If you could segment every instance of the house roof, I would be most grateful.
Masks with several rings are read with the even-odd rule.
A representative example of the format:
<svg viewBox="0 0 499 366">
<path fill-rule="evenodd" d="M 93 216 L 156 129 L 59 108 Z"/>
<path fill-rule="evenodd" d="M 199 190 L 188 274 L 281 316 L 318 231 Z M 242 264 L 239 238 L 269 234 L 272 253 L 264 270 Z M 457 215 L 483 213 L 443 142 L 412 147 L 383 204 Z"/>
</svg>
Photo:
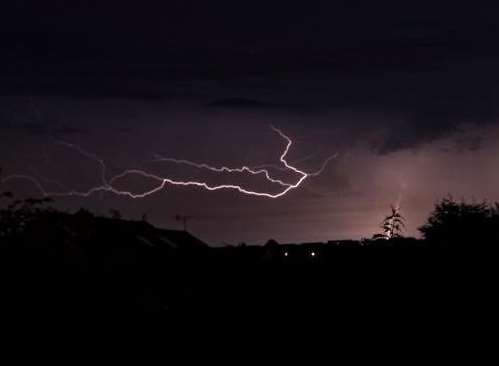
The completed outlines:
<svg viewBox="0 0 499 366">
<path fill-rule="evenodd" d="M 207 244 L 202 241 L 188 232 L 179 230 L 156 229 L 157 234 L 160 240 L 166 241 L 169 245 L 177 248 L 181 247 L 187 249 L 193 249 L 198 248 L 207 247 Z"/>
<path fill-rule="evenodd" d="M 89 240 L 100 243 L 104 242 L 108 246 L 125 246 L 134 245 L 134 243 L 151 247 L 175 249 L 195 249 L 208 247 L 208 245 L 193 235 L 185 231 L 175 230 L 170 230 L 157 228 L 146 222 L 90 216 L 84 217 L 68 214 L 57 214 L 60 220 L 57 226 L 65 231 L 65 233 L 74 237 L 86 238 Z M 46 230 L 52 230 L 57 229 L 54 227 L 45 227 Z"/>
</svg>

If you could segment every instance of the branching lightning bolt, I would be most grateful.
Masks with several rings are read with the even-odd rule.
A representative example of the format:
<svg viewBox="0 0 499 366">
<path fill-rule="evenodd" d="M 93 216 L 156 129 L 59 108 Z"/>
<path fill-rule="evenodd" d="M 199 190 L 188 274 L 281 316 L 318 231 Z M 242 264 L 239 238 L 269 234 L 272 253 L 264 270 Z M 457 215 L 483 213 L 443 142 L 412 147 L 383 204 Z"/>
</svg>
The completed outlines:
<svg viewBox="0 0 499 366">
<path fill-rule="evenodd" d="M 213 172 L 224 173 L 224 172 L 231 173 L 244 173 L 246 172 L 255 175 L 264 174 L 267 180 L 273 183 L 278 184 L 282 186 L 289 186 L 289 184 L 277 179 L 272 178 L 268 170 L 260 168 L 252 168 L 245 166 L 238 168 L 232 168 L 224 166 L 220 167 L 214 167 L 204 163 L 198 163 L 183 159 L 167 158 L 157 155 L 157 158 L 152 161 L 161 162 L 169 162 L 177 164 L 182 164 L 194 167 L 201 169 L 206 169 Z"/>
<path fill-rule="evenodd" d="M 263 175 L 268 182 L 280 186 L 281 190 L 276 193 L 250 190 L 240 185 L 232 184 L 211 185 L 204 181 L 178 180 L 153 174 L 141 169 L 127 169 L 107 180 L 107 171 L 105 161 L 96 155 L 88 152 L 76 145 L 60 141 L 58 143 L 68 148 L 73 149 L 85 157 L 98 163 L 101 171 L 101 184 L 90 188 L 86 191 L 69 190 L 61 191 L 47 191 L 40 180 L 32 176 L 21 174 L 14 174 L 3 178 L 0 182 L 5 183 L 12 180 L 27 180 L 34 184 L 44 197 L 67 197 L 71 196 L 88 197 L 99 192 L 106 192 L 135 199 L 144 198 L 163 190 L 167 185 L 191 187 L 198 187 L 209 191 L 232 190 L 247 195 L 275 199 L 282 197 L 291 191 L 299 187 L 307 178 L 316 176 L 322 173 L 332 159 L 336 158 L 337 154 L 328 157 L 316 172 L 308 173 L 299 169 L 287 161 L 286 157 L 293 143 L 291 139 L 278 128 L 271 126 L 272 130 L 286 141 L 286 145 L 279 159 L 281 166 L 267 165 L 253 168 L 246 166 L 234 168 L 224 166 L 216 167 L 203 163 L 198 163 L 183 159 L 166 158 L 156 155 L 155 162 L 166 162 L 185 165 L 218 173 L 245 173 L 253 175 Z M 116 183 L 122 179 L 133 175 L 156 181 L 157 185 L 152 189 L 137 193 L 116 188 Z M 271 167 L 296 174 L 298 178 L 293 184 L 273 177 L 266 167 Z M 56 182 L 61 187 L 65 186 Z"/>
</svg>

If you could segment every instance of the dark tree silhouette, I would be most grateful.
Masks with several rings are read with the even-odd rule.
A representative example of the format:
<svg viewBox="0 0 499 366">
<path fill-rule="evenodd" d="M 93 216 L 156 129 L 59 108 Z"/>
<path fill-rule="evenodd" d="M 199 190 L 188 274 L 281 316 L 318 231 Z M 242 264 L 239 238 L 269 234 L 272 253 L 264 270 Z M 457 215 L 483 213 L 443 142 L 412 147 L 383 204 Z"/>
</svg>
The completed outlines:
<svg viewBox="0 0 499 366">
<path fill-rule="evenodd" d="M 373 239 L 383 239 L 388 240 L 402 237 L 402 232 L 405 227 L 405 218 L 400 214 L 399 209 L 392 205 L 391 208 L 391 214 L 385 217 L 381 225 L 383 232 L 373 236 Z"/>
<path fill-rule="evenodd" d="M 51 208 L 46 205 L 53 201 L 49 198 L 35 199 L 31 198 L 22 200 L 14 200 L 14 197 L 10 193 L 4 194 L 1 196 L 8 198 L 10 202 L 5 208 L 0 209 L 0 238 L 12 238 L 24 234 L 32 224 L 48 213 L 52 212 Z"/>
<path fill-rule="evenodd" d="M 280 244 L 274 239 L 273 238 L 269 239 L 266 243 L 265 246 L 272 247 L 278 246 Z"/>
<path fill-rule="evenodd" d="M 0 198 L 12 198 L 13 196 L 11 192 L 0 192 Z M 0 167 L 0 183 L 2 180 L 2 170 Z"/>
<path fill-rule="evenodd" d="M 447 246 L 482 246 L 497 243 L 499 239 L 499 203 L 491 204 L 485 202 L 477 203 L 455 202 L 452 197 L 448 197 L 437 203 L 433 211 L 427 221 L 419 230 L 423 235 L 424 239 L 436 245 Z"/>
</svg>

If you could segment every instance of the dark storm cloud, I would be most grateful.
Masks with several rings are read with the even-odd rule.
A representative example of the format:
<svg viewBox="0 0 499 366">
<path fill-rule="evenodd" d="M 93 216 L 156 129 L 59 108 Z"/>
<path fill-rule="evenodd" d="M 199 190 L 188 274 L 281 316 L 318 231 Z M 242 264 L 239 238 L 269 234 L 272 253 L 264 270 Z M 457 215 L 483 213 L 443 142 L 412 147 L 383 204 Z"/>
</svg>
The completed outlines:
<svg viewBox="0 0 499 366">
<path fill-rule="evenodd" d="M 313 106 L 295 103 L 295 104 L 290 103 L 286 104 L 246 98 L 234 98 L 229 98 L 219 99 L 212 101 L 207 104 L 207 107 L 217 109 L 240 110 L 245 110 L 250 111 L 254 110 L 267 111 L 295 112 L 302 111 L 312 111 L 314 110 Z"/>
<path fill-rule="evenodd" d="M 241 98 L 227 98 L 225 99 L 216 100 L 211 102 L 206 106 L 213 108 L 241 109 L 272 109 L 280 107 L 276 104 L 263 101 Z"/>
<path fill-rule="evenodd" d="M 49 17 L 34 18 L 27 12 L 20 22 L 27 26 L 20 28 L 11 22 L 1 25 L 4 51 L 0 61 L 2 80 L 0 91 L 3 95 L 45 95 L 100 99 L 105 98 L 128 98 L 132 100 L 200 100 L 213 108 L 307 112 L 342 109 L 368 110 L 374 108 L 400 115 L 400 120 L 377 124 L 365 119 L 366 128 L 385 130 L 385 140 L 372 143 L 373 150 L 381 154 L 417 146 L 452 133 L 460 123 L 494 123 L 499 114 L 497 106 L 499 71 L 495 70 L 499 55 L 493 44 L 499 33 L 489 14 L 476 6 L 470 12 L 459 6 L 409 7 L 408 11 L 395 6 L 384 13 L 375 10 L 380 6 L 331 6 L 322 1 L 311 7 L 272 5 L 242 6 L 246 10 L 231 11 L 232 6 L 220 1 L 220 7 L 188 2 L 156 10 L 167 18 L 163 22 L 150 10 L 141 9 L 137 15 L 126 7 L 119 9 L 123 17 L 111 17 L 115 9 L 111 7 L 63 9 L 63 16 L 39 9 Z M 144 21 L 150 16 L 149 27 Z"/>
<path fill-rule="evenodd" d="M 68 125 L 61 124 L 55 125 L 51 125 L 45 122 L 27 122 L 13 123 L 8 120 L 0 121 L 0 132 L 2 131 L 5 133 L 15 133 L 24 135 L 53 137 L 60 136 L 69 136 L 76 135 L 84 133 L 82 129 L 73 127 Z"/>
<path fill-rule="evenodd" d="M 4 97 L 0 99 L 0 132 L 7 136 L 8 134 L 23 135 L 35 137 L 45 137 L 49 139 L 67 137 L 76 135 L 80 135 L 85 133 L 83 126 L 74 126 L 68 123 L 57 109 L 58 108 L 53 102 L 36 104 L 33 97 L 26 98 L 12 97 Z"/>
</svg>

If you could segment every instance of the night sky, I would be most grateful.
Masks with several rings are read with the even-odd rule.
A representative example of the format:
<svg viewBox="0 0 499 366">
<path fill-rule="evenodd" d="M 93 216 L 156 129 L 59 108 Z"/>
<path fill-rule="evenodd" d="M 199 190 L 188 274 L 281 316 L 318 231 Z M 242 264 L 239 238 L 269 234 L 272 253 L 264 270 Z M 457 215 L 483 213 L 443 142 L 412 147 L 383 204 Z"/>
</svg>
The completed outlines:
<svg viewBox="0 0 499 366">
<path fill-rule="evenodd" d="M 263 243 L 270 238 L 283 242 L 371 237 L 392 204 L 399 204 L 407 222 L 407 235 L 415 235 L 437 200 L 449 194 L 458 199 L 499 201 L 499 58 L 497 17 L 499 5 L 461 5 L 454 1 L 427 2 L 373 1 L 364 6 L 359 2 L 308 1 L 304 2 L 250 1 L 165 1 L 160 5 L 107 3 L 88 1 L 18 2 L 0 11 L 0 162 L 4 175 L 23 174 L 35 177 L 49 190 L 87 189 L 102 183 L 98 162 L 60 142 L 74 144 L 106 161 L 108 178 L 132 167 L 170 177 L 222 184 L 239 184 L 252 189 L 275 192 L 276 188 L 261 178 L 238 174 L 218 174 L 194 167 L 154 161 L 159 155 L 219 166 L 278 164 L 286 143 L 270 126 L 275 125 L 294 141 L 287 158 L 302 171 L 315 172 L 327 157 L 337 154 L 321 175 L 307 179 L 300 187 L 277 199 L 255 197 L 228 190 L 210 192 L 201 188 L 169 186 L 144 199 L 132 199 L 101 192 L 88 197 L 56 198 L 56 207 L 72 210 L 83 207 L 102 214 L 118 208 L 126 218 L 140 219 L 144 213 L 153 225 L 180 229 L 175 214 L 190 215 L 189 230 L 211 244 Z M 10 180 L 1 187 L 26 196 L 40 193 L 28 180 Z M 152 181 L 135 176 L 118 183 L 136 193 L 152 187 Z M 268 168 L 281 179 L 296 181 L 296 174 Z"/>
</svg>

